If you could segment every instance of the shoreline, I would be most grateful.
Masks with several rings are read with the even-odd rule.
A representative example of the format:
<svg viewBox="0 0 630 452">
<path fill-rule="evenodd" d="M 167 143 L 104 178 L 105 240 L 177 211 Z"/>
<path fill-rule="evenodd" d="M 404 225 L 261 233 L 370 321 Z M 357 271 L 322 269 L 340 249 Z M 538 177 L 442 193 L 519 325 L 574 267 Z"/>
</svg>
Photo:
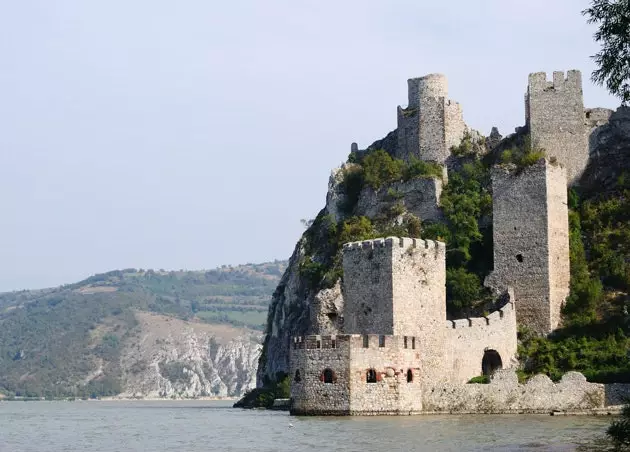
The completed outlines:
<svg viewBox="0 0 630 452">
<path fill-rule="evenodd" d="M 118 401 L 122 402 L 131 401 L 152 401 L 161 402 L 168 401 L 172 402 L 203 401 L 236 401 L 240 399 L 237 397 L 207 397 L 185 398 L 153 397 L 127 397 L 107 396 L 109 397 L 91 398 L 69 397 L 49 399 L 43 398 L 24 398 L 20 397 L 16 398 L 0 397 L 0 402 L 24 402 L 37 401 L 60 402 L 107 402 Z"/>
</svg>

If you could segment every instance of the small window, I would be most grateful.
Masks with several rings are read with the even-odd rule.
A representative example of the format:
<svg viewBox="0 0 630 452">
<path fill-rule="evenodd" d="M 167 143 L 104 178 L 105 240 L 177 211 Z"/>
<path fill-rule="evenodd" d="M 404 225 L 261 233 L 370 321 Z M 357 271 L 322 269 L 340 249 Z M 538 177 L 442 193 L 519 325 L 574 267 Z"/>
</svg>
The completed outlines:
<svg viewBox="0 0 630 452">
<path fill-rule="evenodd" d="M 385 347 L 385 337 L 384 335 L 380 335 L 379 338 L 379 347 Z"/>
<path fill-rule="evenodd" d="M 322 341 L 318 340 L 316 342 L 316 348 L 319 349 L 321 348 L 321 342 Z"/>
<path fill-rule="evenodd" d="M 337 340 L 333 339 L 331 341 L 331 348 L 335 349 L 337 344 L 336 345 L 336 341 Z"/>
<path fill-rule="evenodd" d="M 297 349 L 297 342 L 294 341 L 293 344 L 293 348 L 294 350 Z"/>
<path fill-rule="evenodd" d="M 407 349 L 408 347 L 408 340 L 407 336 L 404 336 L 404 348 Z"/>
<path fill-rule="evenodd" d="M 335 377 L 333 370 L 329 368 L 325 368 L 323 372 L 323 382 L 329 384 L 330 384 L 334 383 Z"/>
<path fill-rule="evenodd" d="M 518 254 L 517 253 L 516 258 L 519 263 L 522 263 L 523 261 L 523 256 L 522 254 Z"/>
<path fill-rule="evenodd" d="M 294 381 L 299 383 L 300 381 L 301 383 L 301 378 L 300 371 L 298 370 L 296 370 L 294 378 Z"/>
<path fill-rule="evenodd" d="M 413 373 L 411 369 L 408 369 L 407 372 L 407 383 L 409 383 L 413 382 Z"/>
<path fill-rule="evenodd" d="M 377 382 L 377 378 L 376 371 L 373 369 L 368 369 L 366 373 L 366 382 L 369 383 L 375 383 Z"/>
<path fill-rule="evenodd" d="M 415 347 L 416 343 L 415 345 L 416 340 L 415 342 L 415 337 L 412 337 L 412 349 L 413 349 L 417 348 Z"/>
<path fill-rule="evenodd" d="M 369 337 L 368 335 L 364 335 L 363 338 L 363 348 L 369 348 Z"/>
</svg>

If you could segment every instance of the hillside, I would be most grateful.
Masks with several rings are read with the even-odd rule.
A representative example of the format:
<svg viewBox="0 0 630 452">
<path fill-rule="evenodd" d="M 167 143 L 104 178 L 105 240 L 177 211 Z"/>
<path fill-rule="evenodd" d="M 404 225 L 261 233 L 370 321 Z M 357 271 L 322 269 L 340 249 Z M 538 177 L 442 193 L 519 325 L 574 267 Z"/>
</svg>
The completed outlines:
<svg viewBox="0 0 630 452">
<path fill-rule="evenodd" d="M 271 294 L 286 266 L 286 262 L 278 262 L 222 268 L 208 271 L 164 271 L 125 269 L 96 275 L 77 283 L 49 289 L 20 291 L 0 294 L 0 391 L 11 395 L 42 396 L 90 396 L 113 395 L 125 392 L 141 396 L 163 396 L 238 395 L 253 384 L 262 330 Z"/>
</svg>

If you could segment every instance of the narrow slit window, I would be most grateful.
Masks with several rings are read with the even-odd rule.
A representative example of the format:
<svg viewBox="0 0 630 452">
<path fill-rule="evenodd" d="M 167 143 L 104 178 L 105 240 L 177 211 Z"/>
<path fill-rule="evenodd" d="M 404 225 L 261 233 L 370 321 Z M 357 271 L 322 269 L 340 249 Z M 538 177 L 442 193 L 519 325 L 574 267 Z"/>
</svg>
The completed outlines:
<svg viewBox="0 0 630 452">
<path fill-rule="evenodd" d="M 415 342 L 415 337 L 412 337 L 412 349 L 415 349 L 416 341 Z"/>
<path fill-rule="evenodd" d="M 385 347 L 385 337 L 384 335 L 380 335 L 379 338 L 379 347 Z"/>
<path fill-rule="evenodd" d="M 321 348 L 321 342 L 322 341 L 318 340 L 316 342 L 316 348 L 319 349 Z"/>
<path fill-rule="evenodd" d="M 404 336 L 404 348 L 407 349 L 408 347 L 408 340 L 407 336 Z"/>
<path fill-rule="evenodd" d="M 336 348 L 337 348 L 336 340 L 334 339 L 332 339 L 331 342 L 331 348 L 335 349 Z"/>
<path fill-rule="evenodd" d="M 369 336 L 365 335 L 363 337 L 363 348 L 369 348 Z"/>
</svg>

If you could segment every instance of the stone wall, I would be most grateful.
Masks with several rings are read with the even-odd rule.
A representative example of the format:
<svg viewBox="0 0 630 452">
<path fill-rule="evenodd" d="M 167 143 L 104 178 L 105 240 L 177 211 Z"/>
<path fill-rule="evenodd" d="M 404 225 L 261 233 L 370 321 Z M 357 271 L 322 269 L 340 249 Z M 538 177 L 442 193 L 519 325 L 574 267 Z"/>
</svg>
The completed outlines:
<svg viewBox="0 0 630 452">
<path fill-rule="evenodd" d="M 542 159 L 534 165 L 517 171 L 514 167 L 495 167 L 492 173 L 493 211 L 494 270 L 486 280 L 486 285 L 500 292 L 512 286 L 518 304 L 517 311 L 517 321 L 537 332 L 546 334 L 558 326 L 561 307 L 568 293 L 569 274 L 568 214 L 565 172 L 561 166 Z"/>
<path fill-rule="evenodd" d="M 500 309 L 490 314 L 486 317 L 461 319 L 446 322 L 449 356 L 449 360 L 452 364 L 452 371 L 448 382 L 455 383 L 465 383 L 475 376 L 482 375 L 482 364 L 486 351 L 490 350 L 495 351 L 500 355 L 502 369 L 509 368 L 514 364 L 517 351 L 517 333 L 516 314 L 514 303 L 510 301 Z M 511 299 L 514 300 L 513 293 Z"/>
<path fill-rule="evenodd" d="M 289 352 L 290 358 L 289 373 L 291 380 L 291 396 L 292 400 L 291 413 L 296 414 L 336 414 L 341 415 L 350 413 L 350 376 L 349 369 L 351 340 L 350 336 L 302 336 L 294 338 Z M 333 370 L 333 383 L 327 383 L 323 381 L 323 373 L 326 368 Z"/>
<path fill-rule="evenodd" d="M 555 157 L 567 169 L 567 179 L 570 185 L 580 177 L 588 162 L 587 130 L 585 126 L 585 116 L 582 91 L 582 80 L 580 71 L 569 70 L 565 79 L 564 72 L 553 72 L 553 81 L 547 81 L 545 72 L 533 73 L 529 75 L 528 88 L 526 96 L 526 119 L 530 132 L 532 146 L 544 148 L 548 157 Z"/>
<path fill-rule="evenodd" d="M 419 338 L 375 335 L 339 335 L 337 336 L 310 336 L 295 338 L 291 353 L 291 378 L 292 414 L 311 415 L 334 414 L 340 415 L 351 414 L 414 414 L 422 412 L 422 401 L 419 359 Z M 323 373 L 327 367 L 334 373 L 334 380 L 330 383 L 323 381 Z M 368 382 L 368 371 L 373 371 L 376 381 Z M 412 373 L 408 382 L 408 371 Z M 300 373 L 297 382 L 296 372 Z M 336 348 L 332 348 L 333 340 Z"/>
<path fill-rule="evenodd" d="M 577 372 L 567 372 L 559 382 L 554 384 L 546 375 L 536 375 L 524 384 L 519 384 L 516 374 L 512 371 L 497 371 L 490 384 L 445 384 L 437 385 L 423 392 L 423 407 L 425 412 L 442 413 L 534 413 L 547 414 L 553 411 L 586 411 L 600 409 L 605 406 L 605 388 L 603 384 L 588 383 L 583 375 Z"/>
</svg>

